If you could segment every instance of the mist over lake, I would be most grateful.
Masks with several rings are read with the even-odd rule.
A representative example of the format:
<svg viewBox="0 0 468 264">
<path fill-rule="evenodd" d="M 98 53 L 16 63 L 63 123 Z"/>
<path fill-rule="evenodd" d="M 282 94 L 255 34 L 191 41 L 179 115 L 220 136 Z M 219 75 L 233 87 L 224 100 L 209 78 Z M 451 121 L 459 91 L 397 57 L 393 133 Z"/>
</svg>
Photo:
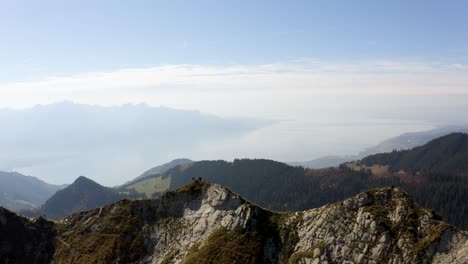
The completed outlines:
<svg viewBox="0 0 468 264">
<path fill-rule="evenodd" d="M 70 182 L 79 175 L 97 179 L 107 185 L 114 185 L 129 180 L 151 167 L 178 158 L 189 158 L 193 160 L 216 159 L 232 160 L 236 158 L 264 158 L 285 161 L 300 161 L 332 154 L 346 155 L 355 154 L 383 140 L 405 132 L 426 130 L 432 128 L 433 124 L 424 121 L 384 119 L 357 117 L 352 120 L 344 116 L 330 116 L 315 119 L 299 116 L 295 119 L 274 118 L 264 119 L 221 117 L 196 111 L 179 110 L 141 105 L 128 105 L 112 107 L 102 107 L 65 102 L 57 104 L 38 106 L 21 110 L 0 110 L 1 123 L 8 124 L 8 128 L 0 131 L 0 140 L 3 147 L 0 153 L 2 170 L 13 171 L 36 176 L 45 180 L 61 184 Z"/>
</svg>

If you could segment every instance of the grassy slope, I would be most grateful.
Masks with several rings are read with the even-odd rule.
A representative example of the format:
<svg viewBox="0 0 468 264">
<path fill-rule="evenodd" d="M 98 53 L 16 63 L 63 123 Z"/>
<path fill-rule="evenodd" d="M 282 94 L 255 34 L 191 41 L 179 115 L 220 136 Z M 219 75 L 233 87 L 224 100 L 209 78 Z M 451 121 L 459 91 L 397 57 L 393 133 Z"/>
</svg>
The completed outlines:
<svg viewBox="0 0 468 264">
<path fill-rule="evenodd" d="M 168 190 L 170 186 L 171 182 L 171 177 L 168 177 L 164 178 L 161 176 L 157 176 L 159 177 L 150 178 L 140 181 L 128 186 L 127 189 L 133 189 L 137 192 L 139 193 L 143 193 L 147 196 L 145 197 L 151 198 L 153 193 L 158 192 L 160 193 Z"/>
</svg>

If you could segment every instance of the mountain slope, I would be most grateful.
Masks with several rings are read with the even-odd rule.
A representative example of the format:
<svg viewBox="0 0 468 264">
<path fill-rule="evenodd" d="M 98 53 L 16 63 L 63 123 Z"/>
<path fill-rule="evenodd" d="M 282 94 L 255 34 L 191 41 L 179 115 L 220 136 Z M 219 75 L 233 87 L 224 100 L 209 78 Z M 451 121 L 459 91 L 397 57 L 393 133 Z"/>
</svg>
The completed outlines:
<svg viewBox="0 0 468 264">
<path fill-rule="evenodd" d="M 383 153 L 369 156 L 356 163 L 359 165 L 371 166 L 376 165 L 389 166 L 389 171 L 394 172 L 404 171 L 411 173 L 437 172 L 454 173 L 461 173 L 468 172 L 468 134 L 460 133 L 453 133 L 433 140 L 422 146 L 414 148 L 410 150 L 395 151 L 388 153 Z"/>
<path fill-rule="evenodd" d="M 16 211 L 35 208 L 41 205 L 57 191 L 64 186 L 49 184 L 34 177 L 24 175 L 14 172 L 0 172 L 0 206 Z"/>
<path fill-rule="evenodd" d="M 396 137 L 388 139 L 384 141 L 373 147 L 367 149 L 361 153 L 360 153 L 363 157 L 379 153 L 388 152 L 395 150 L 403 150 L 412 149 L 426 144 L 430 141 L 453 133 L 468 133 L 468 124 L 463 126 L 450 126 L 442 127 L 426 131 L 417 132 L 405 133 Z"/>
<path fill-rule="evenodd" d="M 115 188 L 121 192 L 128 192 L 144 194 L 146 197 L 150 198 L 156 193 L 163 192 L 169 188 L 170 184 L 170 178 L 163 178 L 156 175 L 162 174 L 175 167 L 192 163 L 193 161 L 186 159 L 176 159 L 169 162 L 152 168 L 148 170 L 141 175 L 130 181 L 121 186 Z"/>
<path fill-rule="evenodd" d="M 147 200 L 123 200 L 100 209 L 73 214 L 57 224 L 53 262 L 58 263 L 286 263 L 341 263 L 345 262 L 374 263 L 466 263 L 468 259 L 468 234 L 438 220 L 438 216 L 432 212 L 421 208 L 400 188 L 385 188 L 368 191 L 338 203 L 302 212 L 276 213 L 262 209 L 223 187 L 201 182 L 194 182 L 175 191 L 167 193 L 159 199 Z M 10 243 L 11 237 L 3 237 L 5 243 Z"/>
<path fill-rule="evenodd" d="M 318 169 L 338 166 L 343 163 L 361 159 L 371 155 L 386 152 L 390 152 L 394 150 L 405 150 L 414 148 L 425 144 L 432 140 L 455 132 L 468 133 L 468 125 L 463 126 L 450 126 L 438 128 L 426 131 L 406 133 L 400 135 L 386 140 L 355 155 L 331 155 L 318 158 L 313 160 L 300 162 L 294 162 L 288 163 L 294 166 L 302 166 L 308 168 Z"/>
<path fill-rule="evenodd" d="M 109 204 L 123 198 L 116 190 L 109 188 L 103 186 L 85 177 L 81 176 L 70 185 L 62 190 L 59 191 L 47 200 L 44 205 L 36 210 L 23 212 L 27 215 L 34 216 L 41 215 L 51 219 L 58 219 L 75 212 L 93 209 Z"/>
<path fill-rule="evenodd" d="M 246 198 L 266 208 L 278 211 L 294 211 L 323 206 L 328 203 L 334 203 L 357 194 L 370 188 L 390 186 L 399 186 L 409 191 L 418 201 L 417 202 L 429 208 L 434 208 L 441 213 L 445 220 L 462 228 L 468 228 L 468 187 L 466 178 L 455 175 L 437 174 L 428 174 L 420 175 L 416 178 L 404 178 L 397 176 L 378 177 L 365 170 L 358 171 L 345 166 L 334 168 L 315 170 L 289 166 L 283 163 L 267 160 L 261 160 L 239 159 L 232 162 L 220 161 L 201 161 L 173 168 L 164 174 L 146 180 L 154 179 L 153 188 L 160 188 L 165 191 L 175 189 L 191 182 L 193 178 L 202 178 L 208 181 L 226 186 Z"/>
<path fill-rule="evenodd" d="M 170 169 L 180 165 L 192 163 L 194 161 L 192 161 L 188 159 L 176 159 L 169 162 L 152 168 L 148 170 L 141 175 L 134 179 L 133 181 L 141 179 L 152 175 L 164 173 Z"/>
<path fill-rule="evenodd" d="M 177 166 L 160 175 L 153 175 L 132 183 L 134 185 L 143 185 L 152 180 L 152 191 L 160 193 L 178 188 L 191 182 L 193 177 L 197 178 L 201 177 L 209 181 L 228 186 L 236 186 L 236 191 L 242 193 L 242 190 L 249 190 L 253 188 L 262 186 L 269 187 L 274 187 L 268 184 L 268 182 L 273 183 L 275 179 L 282 179 L 284 176 L 292 174 L 301 174 L 304 170 L 300 168 L 295 168 L 279 162 L 269 160 L 257 159 L 253 160 L 245 159 L 237 159 L 232 162 L 227 162 L 222 160 L 212 161 L 203 161 L 188 163 L 181 166 Z M 126 189 L 130 189 L 131 185 L 125 185 Z"/>
</svg>

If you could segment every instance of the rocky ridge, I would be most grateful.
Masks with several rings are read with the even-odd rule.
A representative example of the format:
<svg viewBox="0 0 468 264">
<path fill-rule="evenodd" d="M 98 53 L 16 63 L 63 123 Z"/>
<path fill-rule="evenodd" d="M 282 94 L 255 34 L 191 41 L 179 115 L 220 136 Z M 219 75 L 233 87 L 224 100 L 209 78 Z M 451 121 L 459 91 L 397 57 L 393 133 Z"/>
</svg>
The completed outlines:
<svg viewBox="0 0 468 264">
<path fill-rule="evenodd" d="M 178 263 L 468 263 L 468 233 L 441 221 L 435 212 L 421 208 L 408 197 L 407 193 L 398 188 L 384 188 L 367 191 L 345 201 L 301 212 L 281 213 L 272 212 L 257 206 L 219 185 L 200 182 L 196 182 L 168 193 L 158 199 L 138 200 L 123 200 L 102 208 L 74 214 L 52 225 L 55 231 L 52 263 L 155 263 L 159 264 Z M 11 241 L 1 236 L 2 249 Z"/>
</svg>

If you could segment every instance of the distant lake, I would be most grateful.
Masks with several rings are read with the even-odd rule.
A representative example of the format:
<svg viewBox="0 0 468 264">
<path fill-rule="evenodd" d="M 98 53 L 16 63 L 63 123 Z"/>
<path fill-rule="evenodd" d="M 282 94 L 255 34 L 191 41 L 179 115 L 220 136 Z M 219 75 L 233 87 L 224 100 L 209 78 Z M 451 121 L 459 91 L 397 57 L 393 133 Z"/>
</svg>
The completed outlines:
<svg viewBox="0 0 468 264">
<path fill-rule="evenodd" d="M 309 160 L 327 155 L 347 155 L 356 154 L 385 140 L 409 132 L 414 132 L 432 129 L 433 125 L 422 121 L 382 119 L 361 119 L 333 122 L 315 122 L 311 120 L 281 120 L 268 127 L 261 128 L 237 138 L 232 138 L 228 140 L 205 142 L 200 147 L 201 157 L 208 159 L 213 159 L 217 158 L 230 159 L 242 157 L 261 158 L 266 158 L 283 161 L 298 161 Z"/>
<path fill-rule="evenodd" d="M 148 169 L 176 158 L 189 158 L 195 160 L 213 160 L 217 159 L 232 160 L 236 158 L 264 158 L 287 162 L 309 160 L 323 156 L 335 154 L 340 155 L 356 154 L 389 138 L 408 132 L 428 130 L 434 127 L 430 124 L 422 121 L 385 119 L 356 118 L 345 120 L 341 119 L 315 121 L 311 119 L 283 119 L 277 120 L 272 124 L 248 132 L 215 138 L 179 141 L 170 137 L 154 138 L 154 141 L 133 146 L 118 144 L 95 148 L 92 152 L 82 152 L 17 169 L 21 173 L 37 176 L 43 179 L 58 183 L 68 183 L 81 174 L 107 185 L 116 185 L 138 176 Z M 187 134 L 191 131 L 182 131 Z"/>
</svg>

